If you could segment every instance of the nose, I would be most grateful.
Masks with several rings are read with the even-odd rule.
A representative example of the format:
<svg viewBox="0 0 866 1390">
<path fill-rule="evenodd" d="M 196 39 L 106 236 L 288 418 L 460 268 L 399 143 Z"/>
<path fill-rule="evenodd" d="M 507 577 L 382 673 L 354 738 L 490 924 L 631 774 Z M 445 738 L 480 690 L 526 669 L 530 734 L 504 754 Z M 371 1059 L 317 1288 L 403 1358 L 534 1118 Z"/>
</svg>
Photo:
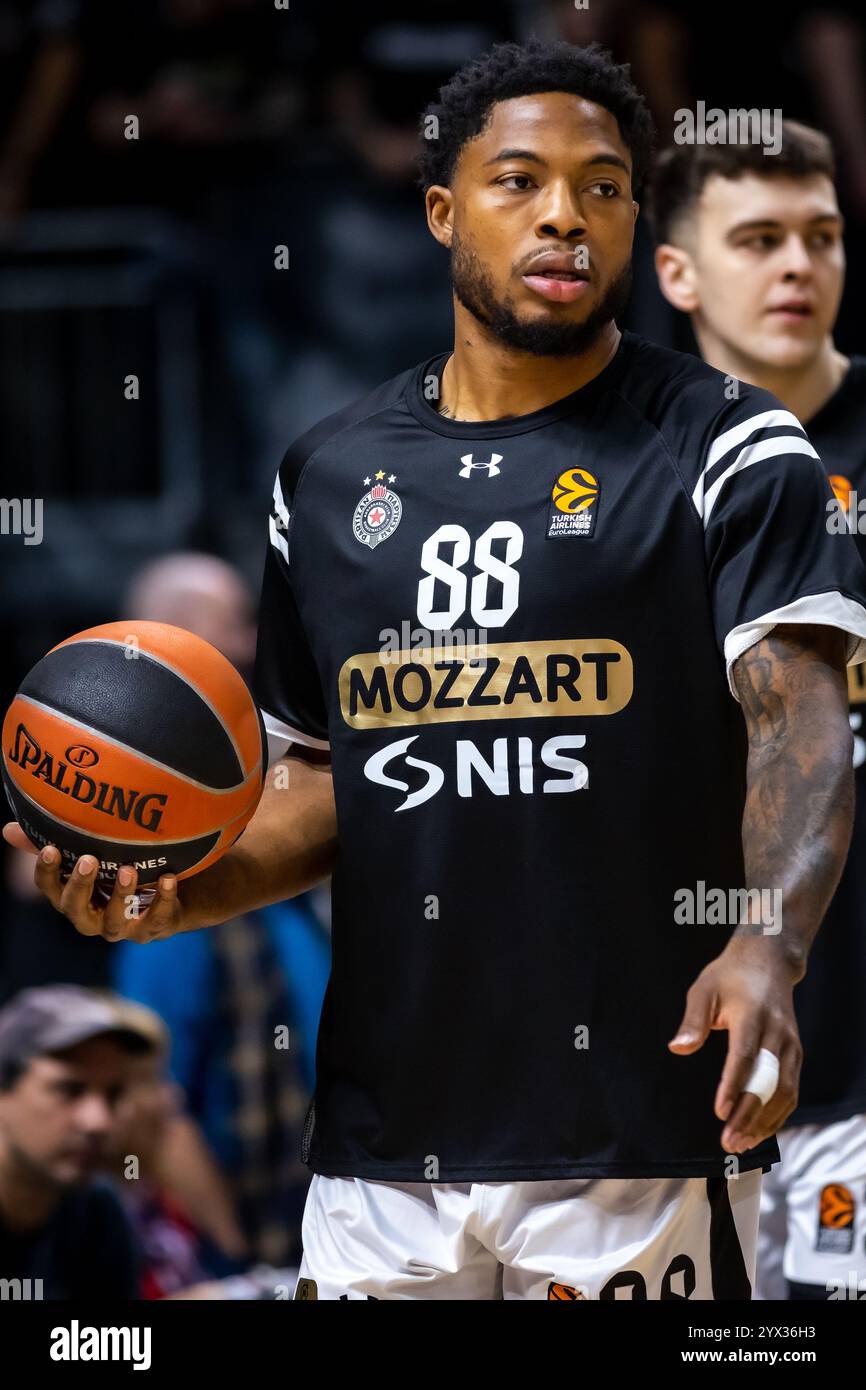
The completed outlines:
<svg viewBox="0 0 866 1390">
<path fill-rule="evenodd" d="M 567 180 L 559 179 L 550 183 L 536 223 L 536 234 L 545 237 L 552 237 L 562 241 L 582 237 L 586 231 L 586 221 L 581 208 L 579 199 L 575 197 Z"/>
<path fill-rule="evenodd" d="M 787 280 L 797 280 L 811 276 L 813 268 L 811 259 L 805 244 L 802 238 L 792 233 L 786 239 L 783 249 L 783 277 Z"/>
<path fill-rule="evenodd" d="M 105 1097 L 95 1093 L 91 1093 L 81 1099 L 77 1113 L 78 1125 L 82 1132 L 90 1136 L 96 1136 L 108 1133 L 113 1123 L 113 1115 L 112 1110 Z"/>
</svg>

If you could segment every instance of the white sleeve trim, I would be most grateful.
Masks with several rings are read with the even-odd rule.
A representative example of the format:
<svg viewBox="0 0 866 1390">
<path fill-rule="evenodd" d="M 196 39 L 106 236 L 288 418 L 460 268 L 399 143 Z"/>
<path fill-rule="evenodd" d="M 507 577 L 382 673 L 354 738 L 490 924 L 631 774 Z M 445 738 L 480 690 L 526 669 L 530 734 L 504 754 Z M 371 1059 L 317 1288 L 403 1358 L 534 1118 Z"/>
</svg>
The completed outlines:
<svg viewBox="0 0 866 1390">
<path fill-rule="evenodd" d="M 866 661 L 866 607 L 836 591 L 805 596 L 731 630 L 725 638 L 724 650 L 729 688 L 735 699 L 739 699 L 732 678 L 732 665 L 748 648 L 764 638 L 776 626 L 784 624 L 808 624 L 834 627 L 848 634 L 847 665 L 856 665 Z"/>
<path fill-rule="evenodd" d="M 284 756 L 291 743 L 297 743 L 323 751 L 328 751 L 330 747 L 328 740 L 319 740 L 289 725 L 262 708 L 261 712 L 268 739 L 269 767 Z"/>
</svg>

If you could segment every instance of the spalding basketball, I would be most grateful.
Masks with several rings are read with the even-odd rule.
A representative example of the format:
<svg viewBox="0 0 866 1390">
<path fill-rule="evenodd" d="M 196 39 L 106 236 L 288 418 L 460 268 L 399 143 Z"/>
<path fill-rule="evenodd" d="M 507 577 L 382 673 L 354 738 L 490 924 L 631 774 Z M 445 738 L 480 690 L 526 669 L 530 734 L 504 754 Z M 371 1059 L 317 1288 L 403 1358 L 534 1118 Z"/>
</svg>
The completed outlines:
<svg viewBox="0 0 866 1390">
<path fill-rule="evenodd" d="M 3 783 L 16 818 L 35 845 L 53 844 L 62 852 L 61 872 L 69 873 L 82 853 L 99 859 L 98 882 L 110 885 L 122 864 L 133 864 L 143 885 L 168 872 L 185 879 L 214 863 L 242 833 L 260 800 L 267 763 L 265 731 L 253 697 L 239 673 L 212 645 L 188 631 L 159 622 L 112 622 L 80 632 L 53 648 L 27 675 L 9 709 L 2 729 Z"/>
</svg>

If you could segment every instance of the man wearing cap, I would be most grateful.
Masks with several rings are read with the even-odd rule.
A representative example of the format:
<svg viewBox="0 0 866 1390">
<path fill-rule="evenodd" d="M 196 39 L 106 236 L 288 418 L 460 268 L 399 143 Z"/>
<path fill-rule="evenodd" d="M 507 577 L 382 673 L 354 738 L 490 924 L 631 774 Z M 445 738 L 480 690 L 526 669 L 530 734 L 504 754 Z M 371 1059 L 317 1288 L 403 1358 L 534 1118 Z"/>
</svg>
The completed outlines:
<svg viewBox="0 0 866 1390">
<path fill-rule="evenodd" d="M 77 986 L 63 985 L 24 990 L 0 1010 L 0 1299 L 61 1299 L 87 1297 L 116 1300 L 137 1298 L 134 1246 L 126 1219 L 112 1192 L 92 1178 L 103 1162 L 114 1119 L 114 1110 L 128 1083 L 131 1057 L 152 1050 L 152 1042 L 102 996 Z"/>
</svg>

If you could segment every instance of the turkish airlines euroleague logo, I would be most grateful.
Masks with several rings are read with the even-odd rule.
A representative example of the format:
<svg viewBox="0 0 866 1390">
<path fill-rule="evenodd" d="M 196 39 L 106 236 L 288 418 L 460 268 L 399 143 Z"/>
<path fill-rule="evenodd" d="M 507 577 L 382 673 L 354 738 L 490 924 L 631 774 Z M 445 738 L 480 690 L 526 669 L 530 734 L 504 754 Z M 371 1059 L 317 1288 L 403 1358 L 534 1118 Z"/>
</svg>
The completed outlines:
<svg viewBox="0 0 866 1390">
<path fill-rule="evenodd" d="M 594 532 L 598 511 L 600 488 L 599 480 L 585 468 L 574 467 L 561 473 L 553 484 L 547 534 L 548 538 L 563 536 L 576 536 L 591 537 Z"/>
<path fill-rule="evenodd" d="M 844 511 L 848 511 L 851 499 L 851 495 L 853 490 L 852 485 L 849 479 L 843 475 L 834 474 L 829 476 L 828 480 L 832 488 L 836 498 Z"/>
<path fill-rule="evenodd" d="M 98 752 L 86 745 L 70 745 L 63 758 L 42 748 L 38 741 L 20 722 L 15 733 L 13 747 L 7 751 L 7 759 L 33 778 L 38 779 L 79 803 L 87 805 L 109 817 L 127 822 L 132 821 L 146 831 L 154 831 L 159 827 L 168 798 L 166 794 L 141 792 L 90 777 L 84 769 L 93 768 L 99 760 Z"/>
<path fill-rule="evenodd" d="M 848 1254 L 853 1248 L 855 1225 L 856 1202 L 850 1188 L 840 1183 L 831 1183 L 822 1188 L 819 1199 L 819 1224 L 815 1250 Z"/>
</svg>

